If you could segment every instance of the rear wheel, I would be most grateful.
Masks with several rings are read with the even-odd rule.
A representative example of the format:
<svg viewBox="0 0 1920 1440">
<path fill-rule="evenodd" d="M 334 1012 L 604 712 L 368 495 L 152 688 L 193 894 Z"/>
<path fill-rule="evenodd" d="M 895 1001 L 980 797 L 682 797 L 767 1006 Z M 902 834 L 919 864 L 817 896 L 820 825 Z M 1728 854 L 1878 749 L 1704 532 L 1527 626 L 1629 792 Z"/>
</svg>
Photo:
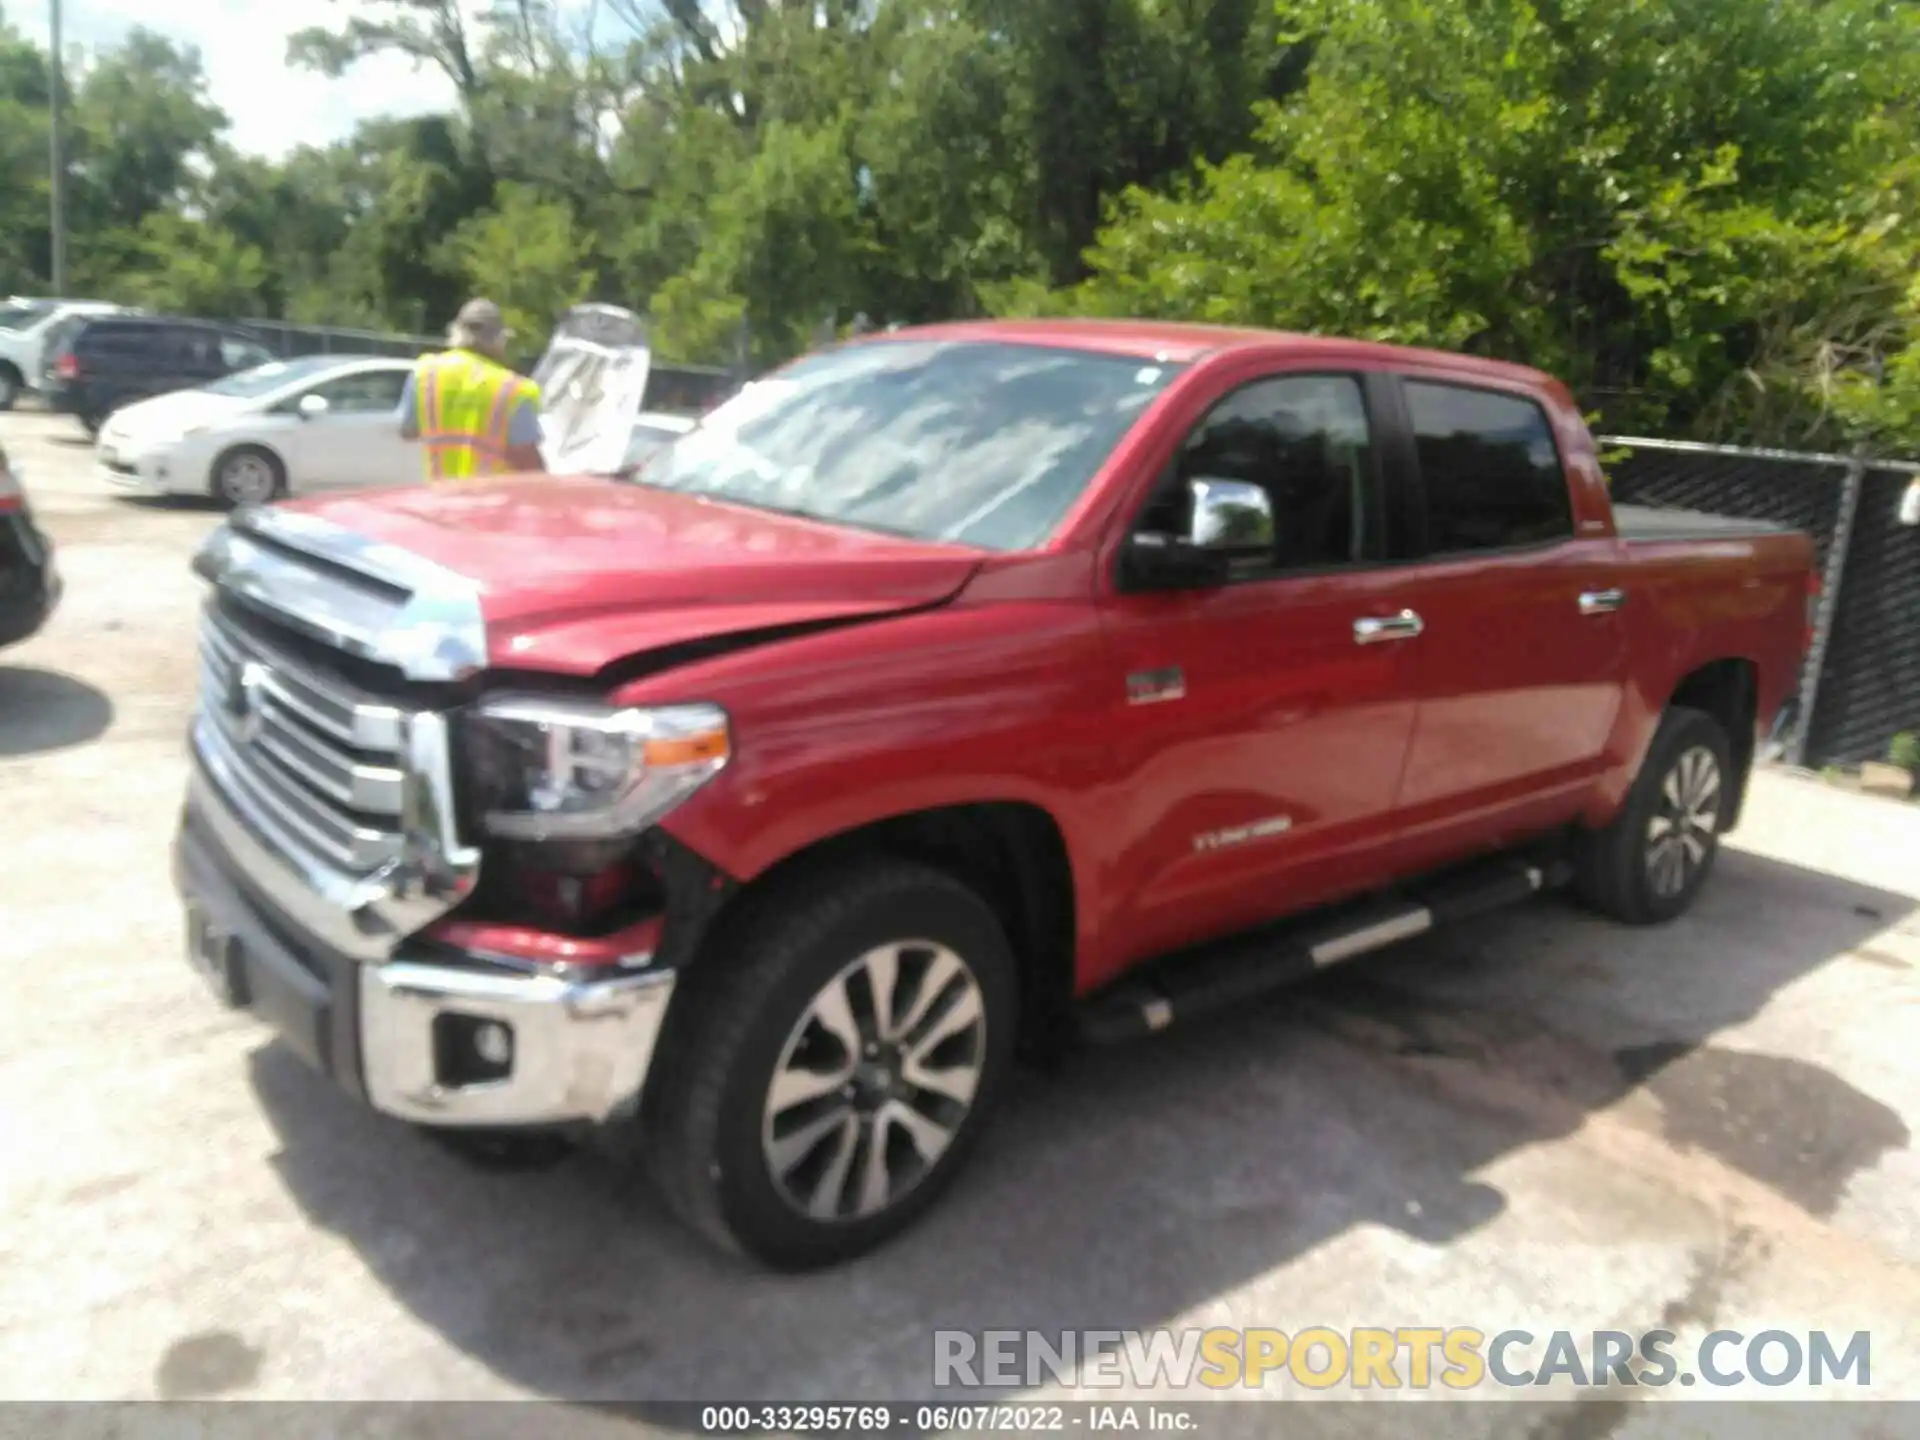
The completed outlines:
<svg viewBox="0 0 1920 1440">
<path fill-rule="evenodd" d="M 272 452 L 257 446 L 238 446 L 222 454 L 213 467 L 213 488 L 216 498 L 233 507 L 268 503 L 284 492 L 286 481 L 284 465 Z"/>
<path fill-rule="evenodd" d="M 991 1110 L 1012 1061 L 1017 1003 L 1014 959 L 995 914 L 976 894 L 941 872 L 906 862 L 879 862 L 767 898 L 729 944 L 691 968 L 648 1096 L 647 1147 L 662 1193 L 679 1217 L 716 1243 L 785 1270 L 815 1267 L 859 1255 L 898 1233 L 933 1203 L 961 1165 Z"/>
<path fill-rule="evenodd" d="M 23 387 L 23 379 L 18 370 L 9 363 L 0 363 L 0 412 L 8 411 L 13 408 Z"/>
<path fill-rule="evenodd" d="M 1626 804 L 1611 825 L 1583 837 L 1576 853 L 1576 885 L 1583 898 L 1604 913 L 1630 924 L 1651 924 L 1673 919 L 1690 907 L 1710 873 L 1734 795 L 1735 776 L 1729 739 L 1719 721 L 1704 712 L 1677 706 L 1664 715 Z"/>
</svg>

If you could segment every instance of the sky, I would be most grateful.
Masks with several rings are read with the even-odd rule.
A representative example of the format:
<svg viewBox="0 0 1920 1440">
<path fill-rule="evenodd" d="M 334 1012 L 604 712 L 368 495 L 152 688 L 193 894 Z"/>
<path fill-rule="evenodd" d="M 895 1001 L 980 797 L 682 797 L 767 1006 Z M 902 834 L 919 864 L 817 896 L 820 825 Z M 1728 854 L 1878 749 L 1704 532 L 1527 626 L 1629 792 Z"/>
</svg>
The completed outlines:
<svg viewBox="0 0 1920 1440">
<path fill-rule="evenodd" d="M 449 108 L 453 98 L 450 84 L 435 70 L 415 71 L 408 61 L 390 55 L 363 61 L 337 80 L 286 65 L 286 42 L 291 33 L 315 24 L 335 28 L 358 7 L 355 0 L 122 0 L 62 0 L 63 48 L 110 46 L 137 23 L 200 49 L 212 100 L 230 116 L 229 143 L 242 150 L 277 158 L 301 144 L 324 144 L 348 135 L 359 120 L 380 115 L 411 115 Z M 7 17 L 32 40 L 47 43 L 47 0 L 10 0 Z"/>
</svg>

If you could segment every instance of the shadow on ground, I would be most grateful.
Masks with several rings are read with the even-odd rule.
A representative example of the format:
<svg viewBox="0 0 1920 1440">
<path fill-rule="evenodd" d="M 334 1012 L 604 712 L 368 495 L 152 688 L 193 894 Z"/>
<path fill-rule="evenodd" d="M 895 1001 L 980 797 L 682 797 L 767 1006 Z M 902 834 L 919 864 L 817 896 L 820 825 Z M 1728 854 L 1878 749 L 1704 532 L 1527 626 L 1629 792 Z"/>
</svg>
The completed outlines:
<svg viewBox="0 0 1920 1440">
<path fill-rule="evenodd" d="M 210 495 L 150 495 L 124 494 L 112 496 L 116 502 L 129 508 L 158 512 L 216 513 L 225 511 L 228 507 Z"/>
<path fill-rule="evenodd" d="M 0 758 L 20 757 L 67 748 L 99 737 L 111 724 L 115 715 L 112 702 L 105 693 L 72 675 L 41 669 L 0 664 Z"/>
<path fill-rule="evenodd" d="M 1913 900 L 1732 851 L 1692 917 L 1659 930 L 1625 930 L 1550 901 L 1338 971 L 1231 1018 L 1073 1060 L 1052 1078 L 1026 1077 L 957 1186 L 919 1227 L 882 1252 L 828 1274 L 777 1278 L 716 1258 L 664 1218 L 638 1176 L 584 1155 L 541 1174 L 477 1174 L 423 1138 L 354 1107 L 275 1044 L 254 1053 L 252 1080 L 284 1147 L 274 1163 L 312 1220 L 346 1239 L 397 1298 L 452 1343 L 520 1387 L 575 1401 L 901 1398 L 929 1393 L 934 1329 L 1150 1327 L 1306 1254 L 1357 1226 L 1386 1226 L 1443 1245 L 1498 1217 L 1508 1198 L 1470 1176 L 1514 1150 L 1562 1135 L 1641 1085 L 1655 1091 L 1674 1143 L 1702 1147 L 1815 1212 L 1830 1208 L 1849 1175 L 1908 1138 L 1896 1114 L 1823 1070 L 1711 1046 L 1714 1034 L 1755 1014 L 1780 989 L 1902 918 Z M 666 1425 L 687 1423 L 638 1402 L 621 1410 Z"/>
</svg>

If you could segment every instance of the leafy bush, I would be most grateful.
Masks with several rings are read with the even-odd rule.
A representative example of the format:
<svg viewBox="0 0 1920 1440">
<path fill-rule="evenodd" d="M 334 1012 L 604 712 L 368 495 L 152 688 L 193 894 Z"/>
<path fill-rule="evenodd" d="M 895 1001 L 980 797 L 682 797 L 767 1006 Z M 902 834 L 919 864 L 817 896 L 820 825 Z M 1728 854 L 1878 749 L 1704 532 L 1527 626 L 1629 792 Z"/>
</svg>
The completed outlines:
<svg viewBox="0 0 1920 1440">
<path fill-rule="evenodd" d="M 1889 763 L 1906 769 L 1920 776 L 1920 733 L 1908 731 L 1895 735 L 1889 745 L 1888 757 Z"/>
</svg>

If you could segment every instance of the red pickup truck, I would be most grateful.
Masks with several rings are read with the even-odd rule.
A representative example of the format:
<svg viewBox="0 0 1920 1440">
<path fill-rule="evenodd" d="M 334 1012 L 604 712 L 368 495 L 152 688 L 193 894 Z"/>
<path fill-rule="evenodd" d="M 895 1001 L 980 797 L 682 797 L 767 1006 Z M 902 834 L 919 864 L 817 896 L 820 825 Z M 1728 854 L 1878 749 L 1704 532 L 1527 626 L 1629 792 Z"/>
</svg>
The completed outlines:
<svg viewBox="0 0 1920 1440">
<path fill-rule="evenodd" d="M 1170 324 L 1055 322 L 928 326 L 816 352 L 746 389 L 629 479 L 498 479 L 438 490 L 410 486 L 240 512 L 211 536 L 195 565 L 208 581 L 189 789 L 174 855 L 194 961 L 230 1004 L 249 1006 L 342 1088 L 382 1113 L 460 1137 L 475 1152 L 532 1135 L 636 1140 L 675 1212 L 707 1236 L 781 1268 L 823 1264 L 875 1246 L 931 1203 L 971 1149 L 1017 1054 L 1144 1033 L 1562 881 L 1623 923 L 1664 922 L 1688 908 L 1738 813 L 1758 742 L 1795 686 L 1816 588 L 1809 538 L 1757 524 L 1612 508 L 1593 440 L 1563 386 L 1527 368 L 1372 344 Z"/>
</svg>

